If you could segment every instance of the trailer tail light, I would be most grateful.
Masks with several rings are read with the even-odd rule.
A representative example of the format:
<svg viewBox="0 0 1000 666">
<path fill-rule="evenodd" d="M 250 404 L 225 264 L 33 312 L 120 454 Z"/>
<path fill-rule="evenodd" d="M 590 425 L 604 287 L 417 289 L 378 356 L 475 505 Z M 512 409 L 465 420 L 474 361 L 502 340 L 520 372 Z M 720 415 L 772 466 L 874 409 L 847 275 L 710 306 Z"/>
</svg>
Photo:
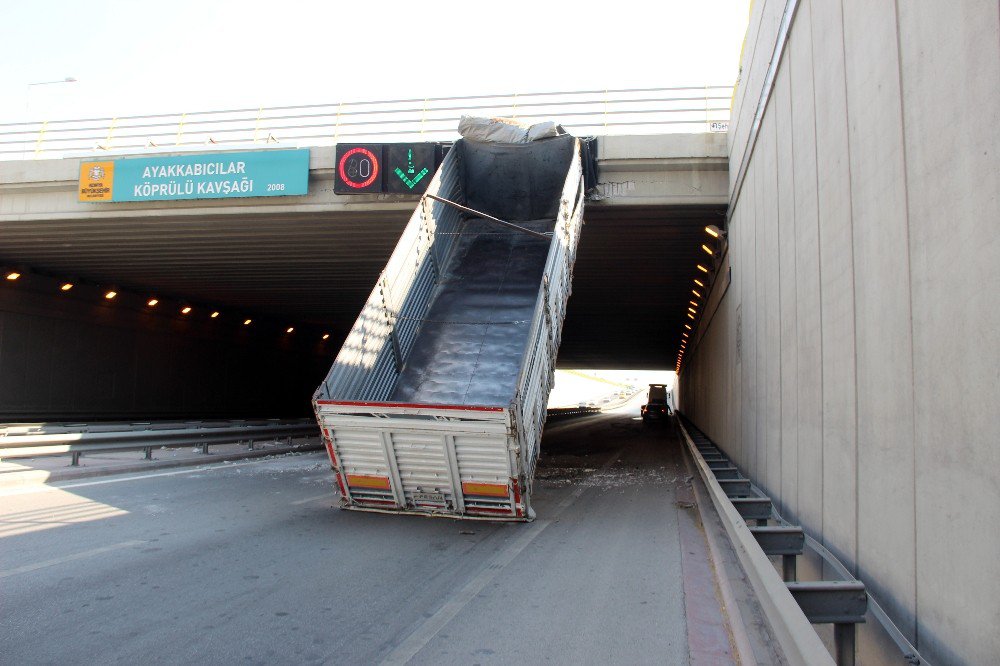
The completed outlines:
<svg viewBox="0 0 1000 666">
<path fill-rule="evenodd" d="M 505 484 L 498 484 L 476 483 L 462 482 L 462 488 L 464 495 L 470 495 L 496 497 L 509 497 L 509 487 Z"/>
</svg>

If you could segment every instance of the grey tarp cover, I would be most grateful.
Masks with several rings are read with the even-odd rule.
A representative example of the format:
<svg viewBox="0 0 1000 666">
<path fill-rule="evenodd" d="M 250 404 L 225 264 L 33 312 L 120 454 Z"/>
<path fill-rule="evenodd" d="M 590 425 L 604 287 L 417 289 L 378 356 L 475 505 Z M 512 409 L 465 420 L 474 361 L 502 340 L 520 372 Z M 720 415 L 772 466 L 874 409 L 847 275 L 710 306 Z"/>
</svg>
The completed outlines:
<svg viewBox="0 0 1000 666">
<path fill-rule="evenodd" d="M 470 116 L 462 116 L 458 130 L 462 137 L 475 141 L 495 143 L 524 143 L 564 135 L 565 131 L 557 124 L 551 121 L 529 124 L 511 118 L 486 118 Z"/>
</svg>

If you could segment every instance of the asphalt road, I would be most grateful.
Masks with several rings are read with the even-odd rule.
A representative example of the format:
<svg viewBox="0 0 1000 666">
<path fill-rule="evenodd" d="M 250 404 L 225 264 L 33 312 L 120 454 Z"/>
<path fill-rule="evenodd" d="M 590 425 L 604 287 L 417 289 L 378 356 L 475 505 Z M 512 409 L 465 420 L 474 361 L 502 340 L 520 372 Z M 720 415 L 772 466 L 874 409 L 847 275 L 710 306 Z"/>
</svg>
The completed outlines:
<svg viewBox="0 0 1000 666">
<path fill-rule="evenodd" d="M 502 524 L 339 511 L 325 454 L 317 453 L 128 477 L 111 477 L 0 494 L 0 664 L 71 663 L 226 663 L 449 664 L 570 663 L 687 664 L 728 659 L 728 639 L 704 558 L 704 535 L 694 528 L 685 490 L 677 438 L 669 427 L 644 427 L 633 410 L 550 425 L 546 432 L 534 499 L 538 520 L 529 524 Z M 688 626 L 693 604 L 699 625 Z"/>
</svg>

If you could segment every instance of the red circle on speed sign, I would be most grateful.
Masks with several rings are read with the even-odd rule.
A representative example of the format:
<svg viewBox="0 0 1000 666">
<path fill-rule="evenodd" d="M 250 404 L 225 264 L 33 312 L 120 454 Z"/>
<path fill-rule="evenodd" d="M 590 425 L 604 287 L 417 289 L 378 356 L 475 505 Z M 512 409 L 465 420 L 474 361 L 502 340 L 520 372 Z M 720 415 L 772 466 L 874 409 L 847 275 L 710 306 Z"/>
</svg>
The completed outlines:
<svg viewBox="0 0 1000 666">
<path fill-rule="evenodd" d="M 346 152 L 341 158 L 338 164 L 338 172 L 341 179 L 347 186 L 357 189 L 362 189 L 372 184 L 378 175 L 380 166 L 378 160 L 373 152 L 363 147 L 354 147 Z M 371 166 L 371 174 L 363 181 L 354 180 L 347 172 L 346 166 L 350 158 L 359 153 L 370 160 Z"/>
</svg>

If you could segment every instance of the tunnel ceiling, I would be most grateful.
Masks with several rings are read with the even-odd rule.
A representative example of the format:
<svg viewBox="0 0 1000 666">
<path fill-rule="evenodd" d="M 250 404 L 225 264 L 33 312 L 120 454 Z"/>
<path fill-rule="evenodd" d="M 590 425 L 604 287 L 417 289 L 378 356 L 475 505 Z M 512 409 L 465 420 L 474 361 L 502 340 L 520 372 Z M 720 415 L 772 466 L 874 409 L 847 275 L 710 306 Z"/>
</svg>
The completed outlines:
<svg viewBox="0 0 1000 666">
<path fill-rule="evenodd" d="M 171 297 L 242 316 L 259 315 L 288 319 L 290 325 L 314 323 L 342 336 L 352 325 L 409 216 L 409 212 L 384 212 L 312 214 L 238 218 L 233 216 L 112 218 L 79 220 L 3 222 L 0 226 L 0 263 L 19 265 L 60 278 L 73 278 L 160 297 Z M 685 315 L 706 224 L 720 224 L 725 208 L 718 206 L 668 207 L 615 207 L 596 204 L 587 206 L 559 360 L 562 367 L 672 368 Z"/>
</svg>

